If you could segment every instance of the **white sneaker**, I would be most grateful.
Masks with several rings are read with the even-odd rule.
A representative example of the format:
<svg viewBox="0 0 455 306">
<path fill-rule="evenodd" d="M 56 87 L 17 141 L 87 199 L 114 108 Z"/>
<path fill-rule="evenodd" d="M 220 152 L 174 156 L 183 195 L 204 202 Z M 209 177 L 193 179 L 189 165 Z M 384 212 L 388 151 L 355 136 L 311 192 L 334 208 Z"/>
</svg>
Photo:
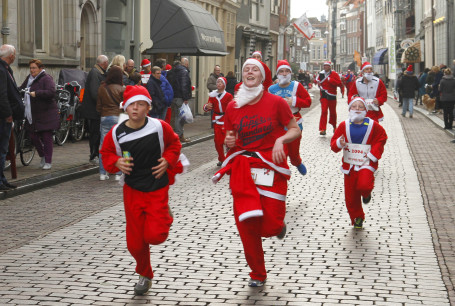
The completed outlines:
<svg viewBox="0 0 455 306">
<path fill-rule="evenodd" d="M 40 168 L 43 168 L 45 164 L 45 157 L 43 157 L 45 156 L 41 157 L 40 166 Z"/>
<path fill-rule="evenodd" d="M 107 174 L 100 174 L 100 179 L 99 177 L 100 181 L 108 180 L 109 179 L 109 175 Z"/>
<path fill-rule="evenodd" d="M 95 164 L 99 164 L 99 158 L 100 157 L 96 156 L 91 160 L 89 160 L 90 163 Z"/>
<path fill-rule="evenodd" d="M 43 170 L 47 170 L 51 169 L 52 165 L 49 163 L 45 163 L 43 167 L 42 168 Z"/>
<path fill-rule="evenodd" d="M 121 177 L 121 175 L 117 174 L 115 176 L 115 180 L 118 181 L 120 181 Z"/>
</svg>

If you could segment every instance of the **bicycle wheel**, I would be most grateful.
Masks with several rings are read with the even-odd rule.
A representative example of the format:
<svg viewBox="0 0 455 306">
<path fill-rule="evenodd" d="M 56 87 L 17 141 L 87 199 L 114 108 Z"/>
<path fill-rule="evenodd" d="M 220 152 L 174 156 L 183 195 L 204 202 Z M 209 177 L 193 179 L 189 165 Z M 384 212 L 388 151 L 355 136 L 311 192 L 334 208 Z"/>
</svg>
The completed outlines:
<svg viewBox="0 0 455 306">
<path fill-rule="evenodd" d="M 66 116 L 62 116 L 60 124 L 60 128 L 55 131 L 55 140 L 58 145 L 61 146 L 65 143 L 68 138 L 70 130 L 69 127 L 69 122 L 70 121 L 66 120 Z"/>
<path fill-rule="evenodd" d="M 32 161 L 35 154 L 35 147 L 34 147 L 28 134 L 24 129 L 21 134 L 22 134 L 20 146 L 19 150 L 21 162 L 24 166 L 28 166 L 31 162 Z"/>
<path fill-rule="evenodd" d="M 73 122 L 72 131 L 72 136 L 73 140 L 78 141 L 79 141 L 83 138 L 85 130 L 85 119 L 78 119 Z"/>
</svg>

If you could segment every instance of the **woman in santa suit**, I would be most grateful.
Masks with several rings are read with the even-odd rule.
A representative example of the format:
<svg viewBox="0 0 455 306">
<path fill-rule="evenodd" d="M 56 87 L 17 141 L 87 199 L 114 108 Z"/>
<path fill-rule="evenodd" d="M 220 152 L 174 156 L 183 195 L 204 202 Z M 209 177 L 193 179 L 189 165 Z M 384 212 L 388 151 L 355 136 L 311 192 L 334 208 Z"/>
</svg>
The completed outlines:
<svg viewBox="0 0 455 306">
<path fill-rule="evenodd" d="M 291 174 L 287 162 L 287 151 L 285 143 L 289 143 L 301 136 L 301 132 L 287 103 L 283 98 L 270 94 L 266 89 L 271 82 L 271 74 L 269 69 L 263 62 L 250 58 L 244 64 L 242 68 L 243 83 L 240 87 L 234 102 L 229 103 L 225 115 L 225 124 L 226 134 L 225 143 L 230 149 L 221 168 L 212 179 L 215 183 L 225 174 L 230 174 L 230 187 L 233 198 L 233 207 L 236 224 L 243 244 L 246 260 L 251 270 L 248 286 L 253 287 L 263 286 L 267 276 L 262 245 L 262 237 L 269 237 L 276 236 L 281 239 L 285 237 L 286 227 L 284 220 L 286 208 L 285 201 L 287 190 L 287 181 Z"/>
<path fill-rule="evenodd" d="M 225 91 L 227 80 L 223 77 L 219 77 L 216 82 L 217 89 L 209 93 L 209 97 L 208 102 L 203 107 L 203 109 L 206 113 L 213 109 L 212 121 L 214 128 L 214 136 L 215 148 L 218 154 L 218 162 L 217 166 L 221 166 L 221 165 L 225 158 L 224 149 L 224 141 L 226 136 L 224 126 L 224 113 L 229 103 L 233 98 L 231 94 Z"/>
<path fill-rule="evenodd" d="M 365 205 L 371 201 L 371 193 L 374 187 L 374 173 L 378 167 L 378 161 L 382 156 L 387 138 L 385 130 L 378 122 L 366 117 L 367 110 L 367 105 L 364 99 L 360 97 L 356 97 L 349 103 L 349 119 L 341 123 L 337 128 L 331 140 L 331 149 L 336 153 L 343 150 L 343 155 L 341 171 L 344 173 L 345 195 L 346 205 L 351 221 L 355 228 L 362 228 L 365 215 L 362 206 L 362 201 Z"/>
</svg>

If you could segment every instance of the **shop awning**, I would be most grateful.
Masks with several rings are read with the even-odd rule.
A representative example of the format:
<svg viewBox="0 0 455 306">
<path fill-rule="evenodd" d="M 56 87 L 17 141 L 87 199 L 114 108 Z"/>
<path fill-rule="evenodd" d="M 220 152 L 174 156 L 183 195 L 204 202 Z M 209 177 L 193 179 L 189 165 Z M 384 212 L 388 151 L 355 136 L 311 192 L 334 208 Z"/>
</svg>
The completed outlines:
<svg viewBox="0 0 455 306">
<path fill-rule="evenodd" d="M 421 61 L 421 55 L 420 42 L 416 42 L 407 48 L 405 50 L 402 54 L 401 61 L 403 63 L 420 63 Z"/>
<path fill-rule="evenodd" d="M 157 53 L 179 53 L 185 55 L 208 56 L 220 56 L 227 55 L 223 31 L 213 16 L 199 5 L 183 0 L 150 0 L 151 4 L 150 25 L 151 28 L 150 37 L 154 46 L 144 52 L 148 54 Z"/>
<path fill-rule="evenodd" d="M 387 61 L 387 57 L 385 56 L 388 49 L 389 48 L 385 48 L 383 49 L 379 49 L 381 50 L 377 51 L 373 57 L 372 64 L 375 65 L 380 65 L 385 64 L 389 61 Z"/>
</svg>

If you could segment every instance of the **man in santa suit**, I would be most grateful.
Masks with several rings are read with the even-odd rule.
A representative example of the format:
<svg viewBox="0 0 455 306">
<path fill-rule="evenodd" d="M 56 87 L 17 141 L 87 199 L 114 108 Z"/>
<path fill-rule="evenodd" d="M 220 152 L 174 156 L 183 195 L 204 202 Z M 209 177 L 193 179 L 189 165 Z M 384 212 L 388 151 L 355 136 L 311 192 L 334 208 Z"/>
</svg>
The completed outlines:
<svg viewBox="0 0 455 306">
<path fill-rule="evenodd" d="M 284 238 L 286 231 L 284 220 L 286 208 L 285 203 L 287 188 L 287 181 L 290 177 L 291 172 L 287 164 L 287 148 L 284 144 L 289 143 L 300 137 L 301 132 L 287 103 L 283 98 L 270 94 L 263 84 L 271 83 L 271 74 L 269 68 L 263 63 L 255 59 L 247 59 L 242 68 L 242 75 L 243 83 L 240 87 L 236 97 L 228 106 L 225 115 L 225 124 L 226 134 L 225 143 L 230 149 L 221 168 L 211 180 L 216 183 L 224 174 L 230 174 L 230 187 L 233 198 L 233 205 L 234 215 L 238 231 L 243 244 L 246 260 L 251 269 L 249 287 L 262 287 L 267 277 L 262 246 L 262 237 L 269 237 L 276 236 L 280 239 Z"/>
<path fill-rule="evenodd" d="M 139 280 L 134 289 L 135 295 L 143 295 L 150 289 L 153 273 L 150 261 L 150 245 L 157 245 L 162 243 L 167 239 L 170 227 L 173 221 L 173 217 L 168 205 L 168 199 L 169 185 L 173 185 L 175 174 L 182 173 L 189 164 L 185 156 L 179 153 L 182 146 L 177 135 L 168 124 L 161 120 L 151 118 L 146 116 L 151 108 L 151 99 L 146 87 L 138 86 L 127 86 L 124 92 L 123 110 L 128 114 L 128 119 L 114 126 L 105 137 L 101 150 L 103 166 L 108 172 L 115 173 L 122 170 L 123 195 L 126 220 L 126 237 L 128 250 L 136 261 L 136 272 L 140 275 Z"/>
<path fill-rule="evenodd" d="M 382 80 L 381 80 L 373 75 L 373 67 L 368 61 L 362 64 L 361 70 L 363 77 L 358 78 L 352 85 L 349 91 L 348 96 L 348 104 L 354 98 L 358 96 L 362 97 L 366 101 L 367 105 L 367 114 L 366 116 L 378 122 L 382 121 L 384 116 L 380 107 L 387 101 L 387 90 Z"/>
<path fill-rule="evenodd" d="M 378 122 L 366 117 L 367 111 L 366 112 L 367 105 L 364 99 L 360 97 L 355 97 L 349 104 L 349 119 L 340 123 L 331 140 L 331 149 L 336 153 L 343 150 L 343 155 L 341 171 L 344 173 L 345 195 L 346 205 L 351 221 L 355 228 L 362 228 L 365 216 L 362 206 L 362 200 L 365 205 L 371 201 L 371 193 L 374 187 L 374 173 L 378 167 L 378 161 L 382 156 L 387 138 L 385 130 Z"/>
<path fill-rule="evenodd" d="M 269 92 L 284 98 L 287 102 L 301 131 L 303 128 L 303 119 L 300 113 L 300 108 L 307 108 L 311 106 L 311 98 L 303 85 L 296 81 L 291 81 L 291 76 L 292 72 L 289 63 L 285 60 L 279 60 L 277 66 L 276 71 L 277 77 L 279 82 L 269 87 Z M 307 170 L 301 159 L 299 150 L 300 146 L 301 137 L 288 144 L 289 155 L 291 163 L 293 166 L 297 167 L 298 171 L 303 175 L 307 174 Z"/>
<path fill-rule="evenodd" d="M 212 122 L 214 127 L 214 136 L 215 148 L 218 154 L 218 162 L 217 166 L 221 166 L 222 162 L 225 160 L 224 147 L 224 141 L 226 136 L 224 126 L 224 115 L 229 102 L 231 102 L 233 98 L 231 94 L 226 92 L 225 89 L 227 81 L 225 77 L 219 77 L 216 82 L 217 89 L 209 93 L 208 103 L 203 106 L 203 110 L 206 112 L 213 110 L 212 118 Z"/>
<path fill-rule="evenodd" d="M 331 62 L 324 62 L 324 69 L 317 74 L 316 81 L 320 89 L 321 114 L 319 127 L 320 135 L 326 135 L 327 120 L 328 112 L 330 110 L 330 115 L 329 122 L 335 130 L 336 126 L 337 119 L 336 106 L 337 88 L 342 86 L 340 77 L 335 71 L 331 70 Z"/>
<path fill-rule="evenodd" d="M 148 59 L 144 59 L 141 63 L 142 70 L 140 71 L 142 84 L 143 85 L 145 86 L 148 82 L 151 74 L 151 63 Z"/>
</svg>

